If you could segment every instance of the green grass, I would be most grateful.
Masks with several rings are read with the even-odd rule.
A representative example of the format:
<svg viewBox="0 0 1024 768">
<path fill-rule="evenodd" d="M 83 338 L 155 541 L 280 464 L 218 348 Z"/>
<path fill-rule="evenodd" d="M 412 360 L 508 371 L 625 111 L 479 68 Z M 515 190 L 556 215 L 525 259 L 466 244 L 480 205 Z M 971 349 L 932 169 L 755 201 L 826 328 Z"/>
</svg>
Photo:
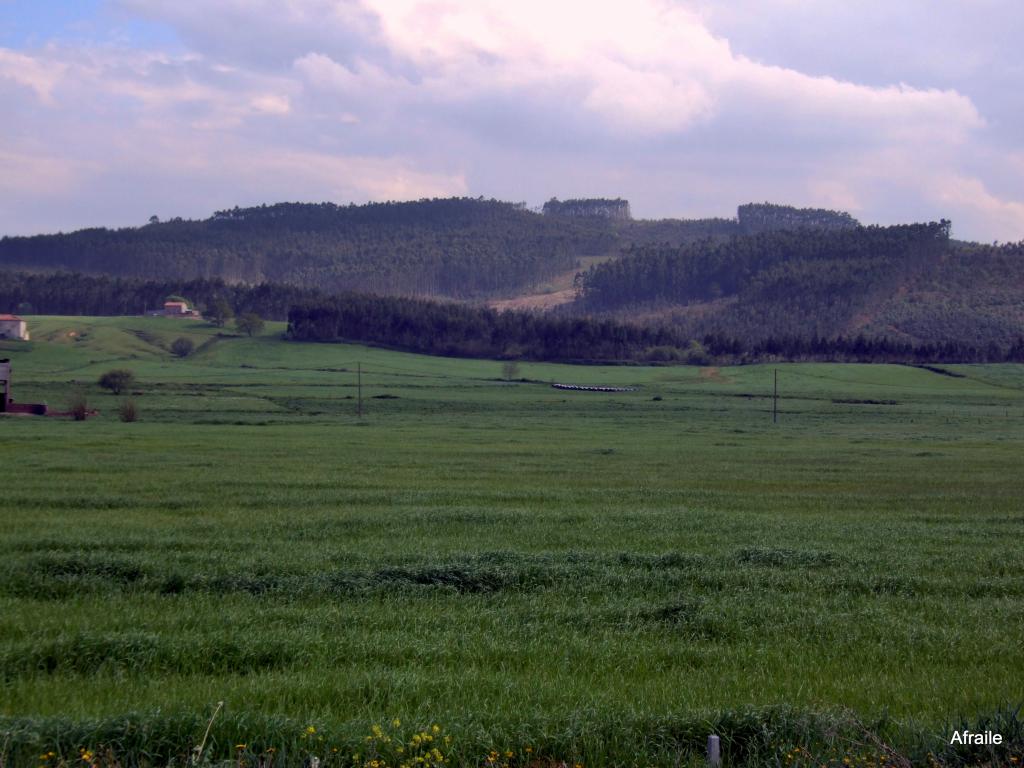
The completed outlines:
<svg viewBox="0 0 1024 768">
<path fill-rule="evenodd" d="M 698 751 L 710 727 L 723 731 L 733 760 L 781 760 L 780 746 L 825 738 L 830 717 L 856 736 L 855 716 L 911 750 L 918 734 L 947 738 L 949 724 L 1012 709 L 1024 698 L 1024 370 L 1014 366 L 948 366 L 959 378 L 902 366 L 779 364 L 780 423 L 771 424 L 771 368 L 583 367 L 523 363 L 521 382 L 502 382 L 498 362 L 423 357 L 358 346 L 284 343 L 278 323 L 253 340 L 195 322 L 160 319 L 31 318 L 33 343 L 0 342 L 0 355 L 12 358 L 15 400 L 61 407 L 76 383 L 85 381 L 94 420 L 0 418 L 0 746 L 15 755 L 117 742 L 142 765 L 148 742 L 155 765 L 197 742 L 216 701 L 226 702 L 211 735 L 213 754 L 229 757 L 236 739 L 305 748 L 299 733 L 309 723 L 346 750 L 375 722 L 442 723 L 455 738 L 453 760 L 475 762 L 492 747 L 598 764 L 665 763 Z M 103 371 L 133 369 L 141 422 L 120 423 L 116 398 L 93 384 Z M 636 386 L 630 394 L 571 393 L 551 389 L 549 381 Z M 179 361 L 165 349 L 180 334 L 194 338 L 196 355 Z M 364 418 L 356 417 L 356 369 L 362 366 Z M 125 714 L 145 732 L 146 738 L 124 736 Z"/>
</svg>

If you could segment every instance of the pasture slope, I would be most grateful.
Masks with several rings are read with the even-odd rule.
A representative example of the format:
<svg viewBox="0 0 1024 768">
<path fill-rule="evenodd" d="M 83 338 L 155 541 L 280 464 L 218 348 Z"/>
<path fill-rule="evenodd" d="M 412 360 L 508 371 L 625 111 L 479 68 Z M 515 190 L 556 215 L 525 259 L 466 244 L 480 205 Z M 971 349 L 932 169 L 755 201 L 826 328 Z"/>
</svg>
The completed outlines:
<svg viewBox="0 0 1024 768">
<path fill-rule="evenodd" d="M 770 421 L 771 368 L 582 367 L 521 363 L 521 381 L 503 382 L 500 362 L 431 358 L 347 345 L 282 342 L 280 323 L 251 340 L 199 323 L 159 319 L 31 317 L 33 343 L 0 342 L 0 355 L 13 359 L 15 399 L 62 406 L 76 382 L 85 382 L 94 420 L 1 418 L 0 434 L 0 764 L 7 765 L 186 765 L 217 710 L 200 759 L 212 765 L 337 765 L 399 765 L 425 744 L 422 727 L 452 765 L 697 765 L 707 732 L 721 732 L 728 765 L 1014 765 L 1024 745 L 1017 708 L 1024 697 L 1024 381 L 1019 366 L 943 366 L 958 377 L 902 366 L 779 364 L 780 423 Z M 110 368 L 132 368 L 140 422 L 119 422 L 116 398 L 93 384 Z M 988 722 L 1010 742 L 997 748 L 958 749 L 946 744 L 956 724 L 982 731 Z M 635 392 L 607 394 L 553 390 L 550 381 L 637 387 Z M 193 357 L 175 360 L 166 349 L 179 334 L 197 342 Z M 363 368 L 364 417 L 356 417 L 356 364 Z"/>
</svg>

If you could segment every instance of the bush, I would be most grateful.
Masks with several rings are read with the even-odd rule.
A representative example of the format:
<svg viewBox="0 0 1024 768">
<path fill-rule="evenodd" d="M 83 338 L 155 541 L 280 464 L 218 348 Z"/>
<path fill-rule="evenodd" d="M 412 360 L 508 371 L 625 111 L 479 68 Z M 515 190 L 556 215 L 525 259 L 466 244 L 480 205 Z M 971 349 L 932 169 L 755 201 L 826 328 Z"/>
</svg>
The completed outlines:
<svg viewBox="0 0 1024 768">
<path fill-rule="evenodd" d="M 174 355 L 182 358 L 187 357 L 194 351 L 194 343 L 189 339 L 185 337 L 179 337 L 172 342 L 170 349 Z"/>
<path fill-rule="evenodd" d="M 119 417 L 122 422 L 135 422 L 138 418 L 138 410 L 134 400 L 129 398 L 122 402 L 119 408 Z"/>
<path fill-rule="evenodd" d="M 711 361 L 711 357 L 700 342 L 692 340 L 686 352 L 685 358 L 685 362 L 690 365 L 708 365 Z"/>
<path fill-rule="evenodd" d="M 665 345 L 646 348 L 644 353 L 644 357 L 647 361 L 656 362 L 678 362 L 683 358 L 683 354 L 677 347 Z"/>
<path fill-rule="evenodd" d="M 76 421 L 84 421 L 88 416 L 88 408 L 87 399 L 84 391 L 80 388 L 77 388 L 72 391 L 68 401 L 68 411 Z"/>
<path fill-rule="evenodd" d="M 519 363 L 515 360 L 508 360 L 503 363 L 502 368 L 502 376 L 507 382 L 520 377 L 520 370 Z"/>
<path fill-rule="evenodd" d="M 134 374 L 131 370 L 123 369 L 112 369 L 101 376 L 98 381 L 99 384 L 102 388 L 110 390 L 115 395 L 119 395 L 122 391 L 131 387 L 135 382 L 135 378 Z"/>
</svg>

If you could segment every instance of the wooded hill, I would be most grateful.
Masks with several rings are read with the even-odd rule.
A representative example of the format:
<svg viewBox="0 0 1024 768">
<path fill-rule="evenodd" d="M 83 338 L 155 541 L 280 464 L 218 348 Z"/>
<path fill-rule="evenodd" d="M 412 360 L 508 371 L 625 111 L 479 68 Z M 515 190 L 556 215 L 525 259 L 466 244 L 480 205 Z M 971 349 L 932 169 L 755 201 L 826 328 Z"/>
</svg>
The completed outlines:
<svg viewBox="0 0 1024 768">
<path fill-rule="evenodd" d="M 682 339 L 716 338 L 721 348 L 752 347 L 785 338 L 787 349 L 800 347 L 792 340 L 885 339 L 915 347 L 951 343 L 962 349 L 1010 348 L 1024 332 L 1024 243 L 996 246 L 951 242 L 948 222 L 865 228 L 845 212 L 762 204 L 740 205 L 735 218 L 647 221 L 630 219 L 628 201 L 598 199 L 550 200 L 541 213 L 513 203 L 463 198 L 354 206 L 287 204 L 221 211 L 203 221 L 175 220 L 126 229 L 92 229 L 66 234 L 0 239 L 0 282 L 0 311 L 16 311 L 23 302 L 41 311 L 80 314 L 134 314 L 155 306 L 169 293 L 189 295 L 203 307 L 223 298 L 237 310 L 283 319 L 291 307 L 334 294 L 355 292 L 475 301 L 527 294 L 544 282 L 562 279 L 566 295 L 582 256 L 603 256 L 605 261 L 578 275 L 579 299 L 557 309 L 559 314 L 669 327 Z M 13 277 L 15 269 L 43 276 L 63 270 L 95 277 Z"/>
<path fill-rule="evenodd" d="M 221 278 L 229 282 L 280 282 L 332 291 L 351 290 L 464 298 L 481 297 L 529 286 L 575 268 L 580 256 L 607 253 L 617 247 L 617 237 L 607 229 L 564 218 L 545 217 L 514 204 L 489 200 L 460 198 L 343 206 L 331 204 L 286 204 L 220 211 L 204 221 L 175 220 L 116 230 L 100 228 L 62 234 L 0 239 L 0 267 L 39 270 L 62 270 L 155 280 Z"/>
<path fill-rule="evenodd" d="M 634 246 L 622 258 L 593 267 L 580 280 L 581 295 L 572 311 L 628 317 L 656 317 L 695 337 L 707 334 L 750 340 L 784 337 L 803 338 L 865 335 L 870 338 L 889 338 L 914 344 L 952 342 L 976 346 L 1010 344 L 1024 332 L 1024 243 L 994 246 L 950 242 L 948 221 L 888 227 L 808 228 L 724 239 L 708 239 L 680 246 Z"/>
<path fill-rule="evenodd" d="M 92 228 L 71 233 L 0 238 L 0 268 L 39 271 L 66 271 L 158 281 L 219 278 L 231 283 L 277 282 L 336 292 L 346 290 L 465 299 L 515 295 L 577 269 L 580 257 L 613 256 L 631 244 L 656 243 L 678 244 L 709 236 L 724 237 L 758 229 L 787 226 L 819 226 L 845 214 L 766 205 L 741 206 L 736 219 L 631 221 L 628 200 L 550 200 L 538 214 L 523 205 L 482 199 L 455 198 L 361 205 L 309 204 L 289 203 L 221 211 L 202 221 L 176 219 L 123 229 Z"/>
</svg>

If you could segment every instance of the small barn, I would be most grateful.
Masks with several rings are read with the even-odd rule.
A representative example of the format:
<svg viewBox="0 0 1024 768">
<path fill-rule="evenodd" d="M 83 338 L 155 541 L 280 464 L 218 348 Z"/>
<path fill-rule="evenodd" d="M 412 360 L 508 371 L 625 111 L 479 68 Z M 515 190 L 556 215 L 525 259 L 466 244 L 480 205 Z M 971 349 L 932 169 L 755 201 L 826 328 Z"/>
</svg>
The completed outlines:
<svg viewBox="0 0 1024 768">
<path fill-rule="evenodd" d="M 0 314 L 0 339 L 11 339 L 28 341 L 30 337 L 26 321 L 19 317 L 11 314 Z"/>
<path fill-rule="evenodd" d="M 191 308 L 187 302 L 170 299 L 164 302 L 162 310 L 148 311 L 147 314 L 151 316 L 156 316 L 180 318 L 200 318 L 200 313 Z"/>
</svg>

